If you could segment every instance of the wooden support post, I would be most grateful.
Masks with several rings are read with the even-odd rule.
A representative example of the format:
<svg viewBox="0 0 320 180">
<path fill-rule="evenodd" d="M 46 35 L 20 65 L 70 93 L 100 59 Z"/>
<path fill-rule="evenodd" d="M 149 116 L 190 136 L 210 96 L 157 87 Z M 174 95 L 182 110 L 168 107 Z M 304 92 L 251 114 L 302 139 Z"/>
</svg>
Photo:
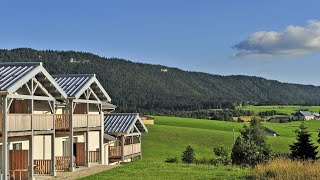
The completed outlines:
<svg viewBox="0 0 320 180">
<path fill-rule="evenodd" d="M 124 145 L 125 141 L 124 143 L 125 140 L 123 135 L 121 135 L 121 161 L 124 162 Z"/>
<path fill-rule="evenodd" d="M 142 160 L 142 149 L 141 145 L 142 145 L 141 139 L 141 135 L 139 136 L 140 148 L 140 160 Z"/>
<path fill-rule="evenodd" d="M 55 126 L 56 116 L 55 105 L 55 101 L 53 101 L 52 110 L 53 108 L 53 133 L 51 137 L 51 161 L 52 159 L 51 164 L 52 162 L 51 167 L 51 175 L 54 176 L 56 175 L 56 169 L 55 164 L 56 166 L 55 157 Z"/>
<path fill-rule="evenodd" d="M 86 140 L 86 152 L 85 157 L 86 167 L 90 167 L 89 156 L 89 115 L 88 117 L 89 111 L 89 103 L 87 103 L 86 106 L 86 111 L 87 117 L 86 115 L 87 121 L 87 125 Z"/>
<path fill-rule="evenodd" d="M 134 128 L 132 128 L 131 133 L 132 134 L 131 137 L 131 161 L 133 161 L 133 134 L 134 130 L 133 132 Z"/>
<path fill-rule="evenodd" d="M 105 149 L 103 148 L 104 138 L 104 114 L 102 110 L 102 104 L 99 104 L 100 108 L 99 107 L 100 115 L 100 121 L 101 129 L 99 135 L 99 159 L 101 164 L 103 164 L 104 161 L 106 157 L 104 157 L 105 153 L 104 152 Z"/>
<path fill-rule="evenodd" d="M 89 156 L 89 129 L 85 134 L 85 139 L 86 137 L 85 142 L 86 140 L 85 148 L 86 146 L 86 153 L 85 151 L 86 155 L 85 156 L 86 160 L 85 158 L 86 166 L 86 167 L 90 167 Z"/>
<path fill-rule="evenodd" d="M 70 166 L 69 168 L 72 173 L 74 170 L 74 162 L 73 145 L 73 119 L 74 107 L 73 103 L 74 104 L 72 99 L 69 99 L 68 104 L 69 121 L 69 148 L 70 152 L 69 156 L 70 160 Z"/>
<path fill-rule="evenodd" d="M 7 105 L 8 103 L 8 98 L 6 97 L 2 97 L 3 106 L 2 107 L 3 116 L 2 127 L 2 179 L 5 180 L 7 179 L 8 172 L 9 168 L 8 163 L 8 145 L 7 147 L 8 142 L 8 138 L 7 125 L 8 121 L 7 117 L 8 109 Z"/>
<path fill-rule="evenodd" d="M 29 177 L 30 179 L 34 179 L 34 148 L 34 125 L 33 121 L 34 121 L 33 115 L 34 107 L 34 99 L 32 98 L 31 100 L 30 106 L 31 120 L 31 136 L 29 140 Z M 34 84 L 32 79 L 31 84 L 31 86 L 32 92 L 34 92 Z M 33 94 L 32 95 L 33 98 Z"/>
</svg>

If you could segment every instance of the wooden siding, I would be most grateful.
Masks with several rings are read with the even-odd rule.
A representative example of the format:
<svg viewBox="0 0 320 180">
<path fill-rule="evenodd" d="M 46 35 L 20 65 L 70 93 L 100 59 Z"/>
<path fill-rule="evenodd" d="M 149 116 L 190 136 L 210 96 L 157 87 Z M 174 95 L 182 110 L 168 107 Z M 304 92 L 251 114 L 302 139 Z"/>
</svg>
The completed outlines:
<svg viewBox="0 0 320 180">
<path fill-rule="evenodd" d="M 35 170 L 34 168 L 34 173 L 40 175 L 47 175 L 51 174 L 52 169 L 51 168 L 51 164 L 52 164 L 51 160 L 34 160 Z"/>
<path fill-rule="evenodd" d="M 28 102 L 30 101 L 26 100 L 22 100 L 14 99 L 13 100 L 10 106 L 9 113 L 15 113 L 24 114 L 28 113 Z"/>
<path fill-rule="evenodd" d="M 99 162 L 99 151 L 89 151 L 89 162 Z"/>
</svg>

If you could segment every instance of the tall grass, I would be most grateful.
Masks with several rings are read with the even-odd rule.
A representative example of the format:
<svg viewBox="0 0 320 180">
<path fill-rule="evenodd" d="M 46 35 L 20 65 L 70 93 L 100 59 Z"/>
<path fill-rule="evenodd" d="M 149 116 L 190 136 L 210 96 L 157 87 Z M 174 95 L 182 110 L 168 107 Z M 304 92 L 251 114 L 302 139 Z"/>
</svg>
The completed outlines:
<svg viewBox="0 0 320 180">
<path fill-rule="evenodd" d="M 291 180 L 295 179 L 299 180 L 301 179 L 306 180 L 304 179 L 311 180 L 315 180 L 320 179 L 320 162 L 318 161 L 302 161 L 292 160 L 288 158 L 277 158 L 279 159 L 274 159 L 264 164 L 261 164 L 252 169 L 251 173 L 253 178 L 256 179 L 264 179 L 285 180 Z"/>
</svg>

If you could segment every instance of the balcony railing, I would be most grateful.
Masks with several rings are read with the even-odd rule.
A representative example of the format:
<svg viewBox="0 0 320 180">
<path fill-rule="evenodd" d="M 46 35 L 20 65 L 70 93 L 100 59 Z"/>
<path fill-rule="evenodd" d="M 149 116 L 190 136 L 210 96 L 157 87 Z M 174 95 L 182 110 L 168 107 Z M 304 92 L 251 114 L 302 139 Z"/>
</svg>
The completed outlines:
<svg viewBox="0 0 320 180">
<path fill-rule="evenodd" d="M 31 119 L 32 115 L 30 114 L 8 114 L 8 126 L 7 124 L 8 131 L 26 131 L 31 130 Z M 36 130 L 52 130 L 53 128 L 53 124 L 54 116 L 51 114 L 34 114 L 33 117 L 33 129 Z"/>
<path fill-rule="evenodd" d="M 99 127 L 101 126 L 100 119 L 100 114 L 74 114 L 73 117 L 73 126 L 74 128 L 93 127 Z M 69 128 L 69 115 L 67 114 L 57 114 L 56 117 L 56 129 L 65 129 Z"/>
<path fill-rule="evenodd" d="M 133 154 L 137 154 L 141 152 L 141 143 L 134 143 L 136 144 L 125 145 L 124 148 L 124 156 L 129 156 Z M 121 157 L 121 146 L 109 146 L 109 157 Z"/>
</svg>

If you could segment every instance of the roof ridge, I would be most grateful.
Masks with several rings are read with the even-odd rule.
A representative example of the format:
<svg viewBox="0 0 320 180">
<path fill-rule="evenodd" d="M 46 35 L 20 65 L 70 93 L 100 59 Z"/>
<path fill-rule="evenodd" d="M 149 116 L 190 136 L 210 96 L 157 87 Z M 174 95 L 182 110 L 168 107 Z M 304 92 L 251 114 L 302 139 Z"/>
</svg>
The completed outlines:
<svg viewBox="0 0 320 180">
<path fill-rule="evenodd" d="M 57 75 L 52 75 L 52 77 L 94 77 L 97 75 L 95 74 L 61 74 Z"/>
<path fill-rule="evenodd" d="M 38 65 L 42 66 L 42 62 L 1 62 L 0 65 L 1 66 L 17 65 L 21 65 L 22 66 L 23 65 L 27 66 Z"/>
</svg>

